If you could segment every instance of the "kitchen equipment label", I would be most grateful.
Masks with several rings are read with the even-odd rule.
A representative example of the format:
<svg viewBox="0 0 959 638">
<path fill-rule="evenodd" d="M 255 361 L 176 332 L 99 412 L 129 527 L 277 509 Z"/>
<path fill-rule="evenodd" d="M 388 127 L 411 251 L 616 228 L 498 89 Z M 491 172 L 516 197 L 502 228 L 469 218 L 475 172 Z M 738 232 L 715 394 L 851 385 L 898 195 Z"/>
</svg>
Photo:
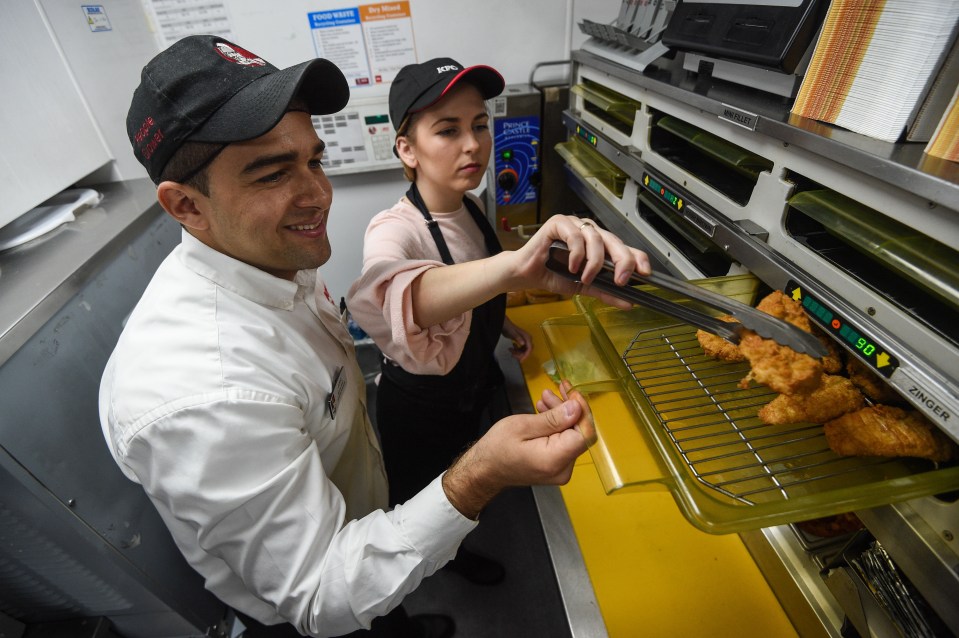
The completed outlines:
<svg viewBox="0 0 959 638">
<path fill-rule="evenodd" d="M 540 117 L 529 116 L 493 119 L 494 149 L 494 167 L 496 178 L 496 204 L 500 206 L 538 201 L 535 179 L 539 173 L 539 157 Z"/>
<path fill-rule="evenodd" d="M 955 432 L 957 427 L 955 415 L 959 414 L 959 406 L 954 397 L 949 396 L 946 389 L 924 380 L 922 375 L 916 372 L 911 372 L 901 367 L 892 380 L 897 387 L 904 391 L 909 401 L 918 407 L 931 419 L 947 429 Z"/>
<path fill-rule="evenodd" d="M 758 123 L 758 115 L 724 103 L 722 105 L 722 112 L 719 116 L 719 118 L 726 121 L 749 130 L 755 130 Z"/>
<path fill-rule="evenodd" d="M 91 32 L 98 32 L 111 31 L 112 27 L 103 5 L 82 5 L 81 7 Z"/>
</svg>

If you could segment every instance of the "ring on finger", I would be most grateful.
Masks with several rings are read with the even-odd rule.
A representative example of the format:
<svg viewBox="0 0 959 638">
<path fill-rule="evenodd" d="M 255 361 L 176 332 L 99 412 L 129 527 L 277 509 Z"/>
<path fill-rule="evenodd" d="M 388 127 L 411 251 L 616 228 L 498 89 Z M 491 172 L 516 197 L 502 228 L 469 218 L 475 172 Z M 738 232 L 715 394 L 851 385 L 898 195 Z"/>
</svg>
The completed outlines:
<svg viewBox="0 0 959 638">
<path fill-rule="evenodd" d="M 592 223 L 591 222 L 587 220 L 580 224 L 579 229 L 582 230 L 587 227 L 594 227 Z"/>
</svg>

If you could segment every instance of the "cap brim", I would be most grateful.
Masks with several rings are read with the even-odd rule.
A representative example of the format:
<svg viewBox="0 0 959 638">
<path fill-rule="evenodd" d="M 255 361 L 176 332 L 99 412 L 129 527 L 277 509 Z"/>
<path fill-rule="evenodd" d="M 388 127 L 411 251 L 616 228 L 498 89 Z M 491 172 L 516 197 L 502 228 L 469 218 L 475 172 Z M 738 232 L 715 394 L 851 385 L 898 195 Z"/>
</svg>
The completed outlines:
<svg viewBox="0 0 959 638">
<path fill-rule="evenodd" d="M 302 98 L 310 114 L 329 114 L 341 110 L 349 101 L 349 84 L 340 69 L 327 59 L 317 58 L 262 77 L 246 85 L 214 113 L 196 130 L 190 135 L 190 140 L 201 142 L 235 142 L 256 138 L 272 129 L 283 117 L 294 98 Z"/>
<path fill-rule="evenodd" d="M 448 93 L 451 89 L 462 81 L 466 81 L 478 88 L 483 99 L 488 100 L 501 94 L 505 87 L 505 80 L 496 70 L 491 67 L 483 65 L 476 65 L 464 69 L 451 79 L 445 85 L 441 83 L 433 86 L 416 99 L 412 105 L 407 109 L 407 114 L 417 112 L 427 108 L 437 102 Z"/>
</svg>

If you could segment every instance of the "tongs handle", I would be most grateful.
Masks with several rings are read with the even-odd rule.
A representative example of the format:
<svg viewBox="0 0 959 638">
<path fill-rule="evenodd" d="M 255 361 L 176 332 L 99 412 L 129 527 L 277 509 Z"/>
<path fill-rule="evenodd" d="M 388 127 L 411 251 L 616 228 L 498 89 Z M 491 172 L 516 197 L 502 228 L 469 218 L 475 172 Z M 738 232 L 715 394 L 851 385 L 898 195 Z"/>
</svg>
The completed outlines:
<svg viewBox="0 0 959 638">
<path fill-rule="evenodd" d="M 788 323 L 742 303 L 714 292 L 664 274 L 654 272 L 646 277 L 632 272 L 630 280 L 626 286 L 620 286 L 614 283 L 614 265 L 607 260 L 603 268 L 590 285 L 629 302 L 648 307 L 717 335 L 733 343 L 738 343 L 745 327 L 760 335 L 796 350 L 818 358 L 829 354 L 824 346 L 812 335 Z M 738 320 L 739 324 L 725 322 L 694 309 L 629 286 L 643 283 L 650 284 L 682 294 L 686 297 L 725 312 Z M 579 281 L 580 273 L 570 273 L 569 268 L 569 250 L 564 242 L 556 241 L 551 246 L 546 264 L 547 268 L 574 281 Z"/>
</svg>

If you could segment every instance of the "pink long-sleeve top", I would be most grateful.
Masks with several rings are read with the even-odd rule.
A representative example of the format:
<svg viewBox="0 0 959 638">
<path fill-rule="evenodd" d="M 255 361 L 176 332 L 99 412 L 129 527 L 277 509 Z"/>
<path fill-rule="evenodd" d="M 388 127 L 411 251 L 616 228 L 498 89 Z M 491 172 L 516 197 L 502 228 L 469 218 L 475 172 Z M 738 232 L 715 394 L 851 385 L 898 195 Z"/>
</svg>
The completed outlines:
<svg viewBox="0 0 959 638">
<path fill-rule="evenodd" d="M 412 283 L 427 269 L 444 266 L 438 249 L 421 213 L 404 198 L 372 219 L 365 234 L 362 274 L 350 289 L 347 304 L 355 320 L 370 336 L 386 356 L 409 372 L 417 374 L 447 374 L 459 360 L 470 329 L 472 312 L 467 312 L 434 326 L 419 326 L 414 322 L 412 307 Z M 454 262 L 459 263 L 489 257 L 482 234 L 464 205 L 457 210 L 450 212 L 430 212 L 443 234 Z M 468 195 L 482 210 L 483 206 L 476 196 Z"/>
</svg>

